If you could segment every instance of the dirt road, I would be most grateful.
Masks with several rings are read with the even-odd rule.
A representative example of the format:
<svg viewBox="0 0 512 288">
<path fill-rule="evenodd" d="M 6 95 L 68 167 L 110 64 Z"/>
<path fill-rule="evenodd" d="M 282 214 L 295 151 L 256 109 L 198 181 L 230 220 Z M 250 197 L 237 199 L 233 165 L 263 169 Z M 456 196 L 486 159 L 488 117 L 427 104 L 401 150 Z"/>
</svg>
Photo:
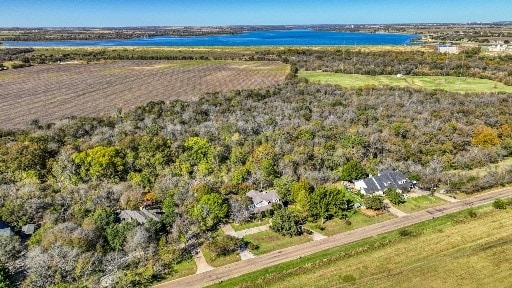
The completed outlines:
<svg viewBox="0 0 512 288">
<path fill-rule="evenodd" d="M 247 260 L 234 263 L 203 273 L 193 275 L 156 285 L 157 288 L 178 287 L 201 287 L 267 267 L 295 259 L 327 249 L 339 246 L 387 232 L 441 216 L 459 211 L 475 206 L 483 205 L 491 202 L 498 198 L 512 197 L 512 188 L 509 187 L 478 195 L 461 201 L 450 203 L 411 214 L 405 216 L 336 235 L 317 241 L 302 244 L 273 252 Z"/>
</svg>

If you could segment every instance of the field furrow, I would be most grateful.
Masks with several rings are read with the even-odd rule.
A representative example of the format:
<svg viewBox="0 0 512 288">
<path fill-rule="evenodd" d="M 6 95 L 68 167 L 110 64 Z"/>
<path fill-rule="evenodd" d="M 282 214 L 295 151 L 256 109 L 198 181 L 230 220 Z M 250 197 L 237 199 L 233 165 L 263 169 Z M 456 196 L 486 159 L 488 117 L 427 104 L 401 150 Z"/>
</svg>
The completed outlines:
<svg viewBox="0 0 512 288">
<path fill-rule="evenodd" d="M 93 64 L 66 64 L 42 65 L 20 69 L 3 71 L 0 83 L 0 128 L 21 128 L 26 126 L 30 120 L 37 119 L 44 123 L 70 116 L 94 116 L 112 113 L 119 108 L 126 110 L 153 101 L 169 101 L 175 99 L 189 100 L 197 98 L 208 92 L 212 92 L 269 87 L 284 82 L 288 69 L 286 65 L 279 62 L 219 61 L 113 61 Z"/>
</svg>

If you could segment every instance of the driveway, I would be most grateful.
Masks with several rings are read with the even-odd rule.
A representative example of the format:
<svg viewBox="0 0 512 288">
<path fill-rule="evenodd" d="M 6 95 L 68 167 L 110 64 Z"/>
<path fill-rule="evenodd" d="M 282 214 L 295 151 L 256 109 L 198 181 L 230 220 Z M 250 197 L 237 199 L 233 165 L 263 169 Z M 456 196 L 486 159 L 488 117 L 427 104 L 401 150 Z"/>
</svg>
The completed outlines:
<svg viewBox="0 0 512 288">
<path fill-rule="evenodd" d="M 170 287 L 201 287 L 218 282 L 267 267 L 292 260 L 324 250 L 343 245 L 377 235 L 398 229 L 441 216 L 463 210 L 473 206 L 477 206 L 487 204 L 492 202 L 498 198 L 512 197 L 512 187 L 495 190 L 488 193 L 482 194 L 456 202 L 450 203 L 421 211 L 387 221 L 339 234 L 320 240 L 306 243 L 262 255 L 258 257 L 234 263 L 206 272 L 166 282 L 155 286 L 159 288 Z"/>
<path fill-rule="evenodd" d="M 388 211 L 398 217 L 403 217 L 408 215 L 408 214 L 394 207 L 389 200 L 385 199 L 384 202 L 386 204 L 387 208 Z"/>
</svg>

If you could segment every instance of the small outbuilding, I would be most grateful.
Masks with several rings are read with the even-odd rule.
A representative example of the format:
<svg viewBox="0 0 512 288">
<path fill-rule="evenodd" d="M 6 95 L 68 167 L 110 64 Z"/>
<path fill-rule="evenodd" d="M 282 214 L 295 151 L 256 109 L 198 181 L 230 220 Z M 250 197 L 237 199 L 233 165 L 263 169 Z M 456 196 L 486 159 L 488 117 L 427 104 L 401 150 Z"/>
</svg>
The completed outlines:
<svg viewBox="0 0 512 288">
<path fill-rule="evenodd" d="M 24 236 L 28 236 L 32 235 L 35 231 L 35 224 L 27 224 L 23 226 L 22 225 L 21 231 L 23 235 Z"/>
</svg>

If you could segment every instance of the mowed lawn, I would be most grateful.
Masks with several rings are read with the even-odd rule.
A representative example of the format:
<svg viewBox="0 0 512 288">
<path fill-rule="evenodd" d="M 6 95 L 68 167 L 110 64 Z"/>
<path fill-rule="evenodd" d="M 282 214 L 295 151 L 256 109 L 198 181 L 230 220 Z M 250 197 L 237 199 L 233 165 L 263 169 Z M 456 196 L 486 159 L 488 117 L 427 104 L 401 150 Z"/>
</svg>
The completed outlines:
<svg viewBox="0 0 512 288">
<path fill-rule="evenodd" d="M 311 223 L 307 223 L 305 226 L 310 229 L 327 236 L 330 236 L 348 231 L 377 223 L 395 218 L 395 216 L 388 212 L 386 212 L 373 216 L 368 216 L 361 212 L 357 211 L 354 215 L 349 218 L 351 224 L 347 226 L 346 222 L 337 218 L 327 221 L 322 225 L 320 225 L 320 222 Z"/>
<path fill-rule="evenodd" d="M 311 237 L 307 235 L 296 236 L 292 237 L 283 236 L 271 230 L 261 232 L 245 236 L 244 240 L 248 241 L 254 244 L 259 248 L 253 250 L 249 246 L 250 252 L 256 255 L 260 255 L 274 251 L 307 242 L 312 241 Z"/>
<path fill-rule="evenodd" d="M 399 205 L 395 205 L 396 208 L 406 213 L 411 213 L 430 208 L 444 204 L 448 203 L 447 201 L 442 199 L 435 196 L 427 195 L 422 196 L 414 197 L 406 199 L 406 203 Z"/>
<path fill-rule="evenodd" d="M 467 211 L 416 225 L 412 231 L 422 231 L 404 238 L 396 232 L 361 241 L 372 247 L 364 252 L 357 252 L 351 256 L 350 251 L 361 249 L 361 244 L 354 243 L 352 248 L 336 248 L 328 252 L 323 252 L 323 257 L 307 256 L 303 259 L 294 261 L 302 264 L 281 264 L 284 270 L 277 268 L 267 268 L 274 273 L 267 276 L 255 272 L 214 286 L 225 287 L 235 287 L 234 283 L 245 283 L 244 287 L 393 287 L 511 287 L 512 271 L 509 266 L 512 261 L 512 232 L 510 228 L 512 221 L 512 207 L 505 210 L 495 210 L 491 208 L 477 208 L 477 218 L 469 217 Z M 336 257 L 335 251 L 346 252 L 346 256 Z M 395 239 L 387 244 L 376 246 L 379 242 L 384 242 L 391 239 Z M 309 262 L 307 258 L 315 258 L 314 262 Z"/>
<path fill-rule="evenodd" d="M 165 281 L 181 278 L 186 276 L 191 275 L 196 273 L 197 267 L 195 261 L 191 258 L 173 266 L 172 269 L 172 273 L 169 278 L 168 277 Z"/>
<path fill-rule="evenodd" d="M 236 252 L 229 255 L 217 257 L 214 256 L 212 252 L 205 247 L 203 246 L 201 250 L 208 264 L 213 267 L 218 267 L 226 265 L 235 262 L 241 261 L 241 257 L 240 257 L 239 253 Z"/>
<path fill-rule="evenodd" d="M 373 76 L 369 75 L 349 74 L 315 71 L 300 71 L 298 75 L 312 82 L 318 82 L 324 84 L 331 84 L 351 88 L 355 88 L 365 86 L 391 86 L 408 87 L 430 89 L 439 89 L 454 92 L 464 93 L 473 92 L 505 92 L 512 93 L 512 86 L 507 86 L 502 83 L 490 80 L 484 79 L 462 77 L 444 76 L 414 76 L 404 75 L 402 78 L 395 75 L 383 75 Z"/>
<path fill-rule="evenodd" d="M 145 104 L 150 101 L 168 101 L 176 99 L 189 100 L 196 99 L 206 93 L 270 87 L 284 82 L 289 69 L 289 65 L 274 61 L 220 61 L 212 60 L 172 61 L 134 60 L 136 61 L 113 61 L 87 64 L 83 63 L 68 63 L 36 66 L 0 72 L 0 128 L 20 128 L 28 126 L 30 121 L 36 119 L 43 123 L 55 121 L 68 116 L 88 116 L 111 115 L 119 109 L 127 110 Z"/>
<path fill-rule="evenodd" d="M 230 224 L 235 231 L 240 231 L 244 230 L 261 226 L 266 225 L 270 223 L 270 218 L 263 218 L 265 219 L 261 219 L 261 221 L 255 220 L 247 222 L 241 223 L 232 223 Z"/>
</svg>

